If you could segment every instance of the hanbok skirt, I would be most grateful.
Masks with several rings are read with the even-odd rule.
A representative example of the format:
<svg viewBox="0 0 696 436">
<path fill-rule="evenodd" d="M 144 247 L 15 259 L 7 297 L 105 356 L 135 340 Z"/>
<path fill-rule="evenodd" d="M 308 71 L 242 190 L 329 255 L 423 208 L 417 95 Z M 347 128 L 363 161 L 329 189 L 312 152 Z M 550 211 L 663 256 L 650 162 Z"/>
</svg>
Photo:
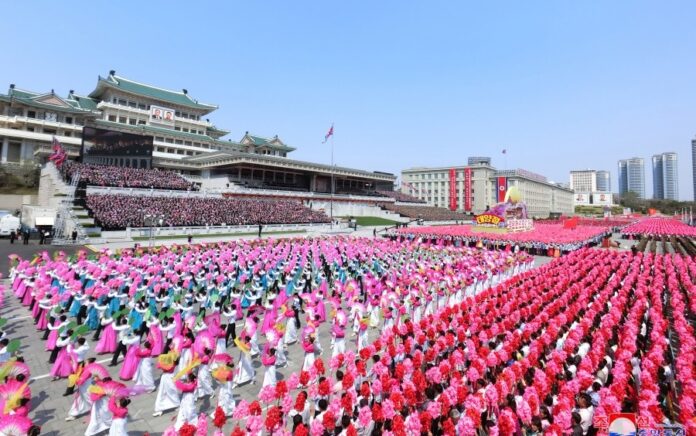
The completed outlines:
<svg viewBox="0 0 696 436">
<path fill-rule="evenodd" d="M 91 411 L 89 424 L 85 432 L 85 436 L 90 436 L 98 434 L 108 429 L 112 423 L 112 414 L 108 408 L 109 396 L 104 396 L 93 404 Z"/>
<path fill-rule="evenodd" d="M 95 352 L 98 354 L 114 353 L 117 347 L 117 336 L 112 326 L 112 322 L 103 328 L 100 338 L 95 348 Z"/>
<path fill-rule="evenodd" d="M 89 394 L 88 390 L 91 385 L 91 382 L 84 382 L 78 389 L 74 396 L 73 402 L 69 411 L 69 416 L 77 417 L 86 413 L 90 412 L 92 405 Z"/>
<path fill-rule="evenodd" d="M 119 378 L 126 381 L 132 379 L 137 371 L 139 359 L 136 354 L 138 346 L 134 344 L 129 346 L 124 360 L 121 368 L 119 372 Z"/>
<path fill-rule="evenodd" d="M 267 366 L 264 374 L 264 378 L 263 382 L 262 387 L 269 386 L 274 386 L 277 382 L 276 368 L 275 365 Z"/>
<path fill-rule="evenodd" d="M 187 392 L 183 394 L 179 408 L 179 410 L 176 421 L 174 426 L 176 430 L 179 430 L 184 424 L 188 423 L 195 426 L 197 424 L 197 420 L 198 416 L 195 405 L 195 398 L 193 392 Z"/>
<path fill-rule="evenodd" d="M 255 376 L 255 371 L 251 363 L 251 359 L 250 354 L 241 352 L 238 370 L 234 378 L 234 382 L 237 386 L 253 380 Z"/>
<path fill-rule="evenodd" d="M 148 357 L 140 359 L 134 378 L 134 386 L 142 387 L 148 391 L 153 391 L 156 387 L 153 375 L 153 371 L 152 358 Z"/>
<path fill-rule="evenodd" d="M 163 412 L 180 406 L 180 394 L 174 383 L 173 378 L 174 374 L 170 373 L 163 373 L 160 378 L 160 382 L 154 408 L 155 412 Z"/>
<path fill-rule="evenodd" d="M 50 375 L 54 377 L 67 378 L 73 371 L 73 364 L 69 354 L 66 349 L 67 348 L 62 348 L 59 352 L 57 356 L 56 360 L 51 369 Z"/>
</svg>

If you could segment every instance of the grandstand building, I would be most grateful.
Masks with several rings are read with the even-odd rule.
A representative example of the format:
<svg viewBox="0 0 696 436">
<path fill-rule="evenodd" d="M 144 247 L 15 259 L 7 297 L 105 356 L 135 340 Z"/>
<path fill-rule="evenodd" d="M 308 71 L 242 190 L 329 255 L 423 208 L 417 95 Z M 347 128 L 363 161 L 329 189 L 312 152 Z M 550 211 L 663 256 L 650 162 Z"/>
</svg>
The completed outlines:
<svg viewBox="0 0 696 436">
<path fill-rule="evenodd" d="M 416 168 L 402 170 L 402 192 L 424 201 L 430 206 L 445 207 L 453 211 L 480 214 L 497 203 L 503 201 L 508 188 L 512 186 L 517 186 L 522 195 L 522 199 L 526 202 L 529 214 L 534 217 L 548 217 L 552 212 L 568 214 L 573 213 L 573 191 L 569 189 L 550 182 L 543 176 L 519 169 L 499 171 L 490 165 L 490 161 L 475 159 L 473 164 L 458 167 Z"/>
<path fill-rule="evenodd" d="M 95 89 L 85 96 L 71 91 L 67 97 L 60 97 L 52 91 L 48 93 L 25 91 L 11 85 L 7 94 L 0 94 L 0 164 L 44 163 L 52 151 L 52 142 L 54 137 L 62 144 L 69 158 L 81 158 L 84 162 L 133 168 L 156 168 L 174 170 L 205 188 L 235 191 L 251 189 L 275 189 L 323 193 L 330 193 L 333 179 L 335 194 L 375 195 L 378 190 L 393 190 L 395 178 L 392 174 L 318 164 L 287 158 L 294 148 L 284 143 L 278 136 L 263 137 L 247 133 L 238 141 L 225 138 L 230 132 L 214 125 L 207 117 L 217 109 L 216 105 L 201 102 L 191 96 L 186 89 L 175 91 L 137 82 L 118 75 L 112 69 L 106 77 L 99 77 Z"/>
</svg>

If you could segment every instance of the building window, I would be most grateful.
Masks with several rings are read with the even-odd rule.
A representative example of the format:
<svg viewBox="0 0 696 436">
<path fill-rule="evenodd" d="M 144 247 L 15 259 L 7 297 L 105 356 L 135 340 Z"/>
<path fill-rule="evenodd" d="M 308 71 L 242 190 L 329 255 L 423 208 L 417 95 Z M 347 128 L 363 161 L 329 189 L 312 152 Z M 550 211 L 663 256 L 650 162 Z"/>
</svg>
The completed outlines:
<svg viewBox="0 0 696 436">
<path fill-rule="evenodd" d="M 118 103 L 118 99 L 115 97 L 112 98 L 112 103 L 116 104 Z"/>
<path fill-rule="evenodd" d="M 65 131 L 63 134 L 63 136 L 68 137 L 72 137 L 72 132 L 69 131 Z"/>
<path fill-rule="evenodd" d="M 118 102 L 119 105 L 127 106 L 127 101 L 123 99 L 119 99 Z"/>
<path fill-rule="evenodd" d="M 30 132 L 34 132 L 35 131 L 34 127 L 27 127 L 26 130 Z"/>
<path fill-rule="evenodd" d="M 56 134 L 57 132 L 57 130 L 56 129 L 52 129 L 44 128 L 43 131 L 43 133 L 48 134 Z"/>
<path fill-rule="evenodd" d="M 189 131 L 189 129 L 185 127 L 181 129 L 183 130 L 181 131 L 188 133 Z"/>
<path fill-rule="evenodd" d="M 128 104 L 129 107 L 136 108 L 137 106 L 136 102 L 129 101 Z"/>
<path fill-rule="evenodd" d="M 139 119 L 138 121 L 138 125 L 145 125 L 146 123 L 146 121 L 144 120 Z"/>
<path fill-rule="evenodd" d="M 182 145 L 183 145 L 183 141 L 178 139 L 176 141 L 175 139 L 175 144 Z"/>
<path fill-rule="evenodd" d="M 74 123 L 73 122 L 73 118 L 71 117 L 66 116 L 65 119 L 65 123 L 70 124 Z"/>
<path fill-rule="evenodd" d="M 116 116 L 114 115 L 109 115 L 108 117 L 108 121 L 112 122 L 116 122 L 117 120 Z"/>
<path fill-rule="evenodd" d="M 138 109 L 145 110 L 146 110 L 146 105 L 145 105 L 141 103 L 139 104 L 138 105 Z"/>
<path fill-rule="evenodd" d="M 132 125 L 136 125 L 137 121 L 137 119 L 131 118 L 129 120 L 129 124 Z"/>
<path fill-rule="evenodd" d="M 125 117 L 119 117 L 119 121 L 117 122 L 125 124 L 127 123 L 127 118 Z"/>
<path fill-rule="evenodd" d="M 175 126 L 174 129 L 176 131 L 181 131 L 181 128 L 179 126 Z"/>
<path fill-rule="evenodd" d="M 27 117 L 32 118 L 36 118 L 36 112 L 34 111 L 28 111 L 27 113 Z"/>
</svg>

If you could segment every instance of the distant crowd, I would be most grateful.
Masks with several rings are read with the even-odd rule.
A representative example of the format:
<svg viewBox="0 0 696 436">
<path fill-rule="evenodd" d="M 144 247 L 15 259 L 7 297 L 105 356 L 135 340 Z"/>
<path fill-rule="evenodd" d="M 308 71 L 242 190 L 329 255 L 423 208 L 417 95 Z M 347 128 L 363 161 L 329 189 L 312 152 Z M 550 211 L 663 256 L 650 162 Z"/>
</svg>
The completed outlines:
<svg viewBox="0 0 696 436">
<path fill-rule="evenodd" d="M 164 215 L 164 226 L 244 225 L 269 224 L 326 223 L 331 222 L 323 212 L 314 211 L 304 206 L 300 201 L 290 200 L 274 200 L 246 198 L 182 198 L 160 197 L 144 197 L 109 195 L 87 195 L 86 205 L 99 225 L 106 229 L 122 229 L 126 227 L 141 227 L 144 223 L 144 216 L 148 214 Z"/>
<path fill-rule="evenodd" d="M 112 166 L 87 164 L 71 161 L 67 161 L 59 168 L 66 181 L 70 181 L 79 170 L 80 179 L 89 185 L 115 187 L 168 189 L 175 190 L 195 190 L 195 185 L 175 172 L 153 169 L 132 168 Z"/>
</svg>

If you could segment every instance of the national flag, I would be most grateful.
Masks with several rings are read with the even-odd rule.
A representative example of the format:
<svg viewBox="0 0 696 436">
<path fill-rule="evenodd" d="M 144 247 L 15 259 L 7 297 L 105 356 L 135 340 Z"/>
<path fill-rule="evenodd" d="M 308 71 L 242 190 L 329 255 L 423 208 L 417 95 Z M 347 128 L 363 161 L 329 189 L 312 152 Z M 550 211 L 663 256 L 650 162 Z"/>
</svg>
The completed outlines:
<svg viewBox="0 0 696 436">
<path fill-rule="evenodd" d="M 60 168 L 64 162 L 67 156 L 65 151 L 62 145 L 55 136 L 53 136 L 52 143 L 52 148 L 53 152 L 48 159 L 54 162 L 55 165 Z"/>
<path fill-rule="evenodd" d="M 333 123 L 330 128 L 327 133 L 326 132 L 325 138 L 322 143 L 326 143 L 331 136 L 333 136 L 334 130 Z"/>
</svg>

